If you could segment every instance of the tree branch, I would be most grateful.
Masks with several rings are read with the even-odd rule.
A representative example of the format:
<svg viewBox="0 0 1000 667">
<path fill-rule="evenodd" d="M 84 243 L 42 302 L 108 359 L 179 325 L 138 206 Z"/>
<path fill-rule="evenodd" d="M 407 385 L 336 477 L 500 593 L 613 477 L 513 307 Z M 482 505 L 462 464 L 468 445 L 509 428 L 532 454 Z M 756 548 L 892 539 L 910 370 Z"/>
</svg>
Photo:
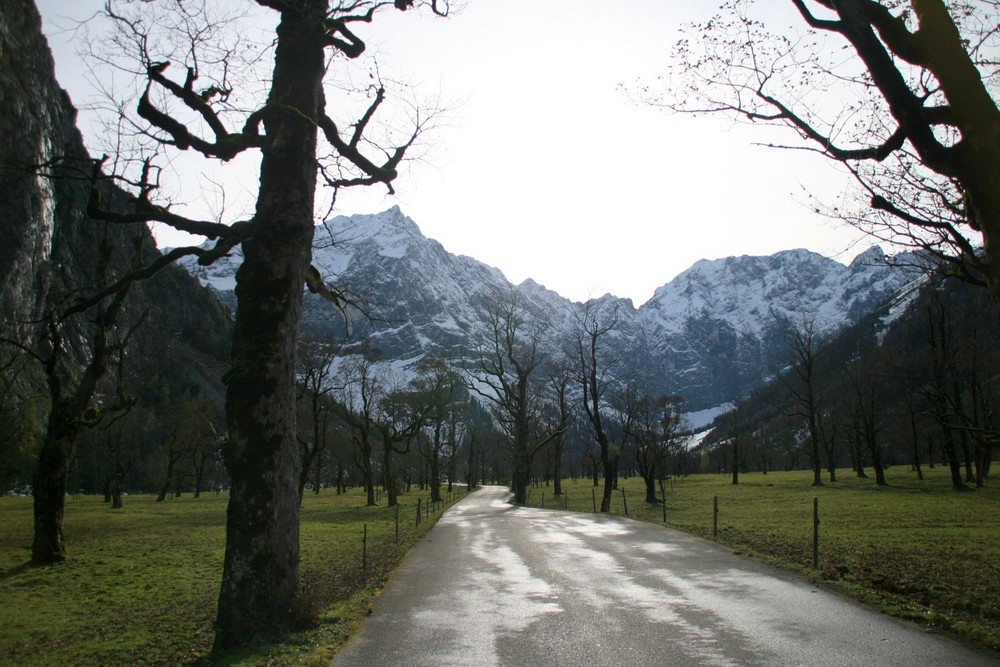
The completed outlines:
<svg viewBox="0 0 1000 667">
<path fill-rule="evenodd" d="M 170 63 L 156 63 L 147 68 L 148 83 L 136 106 L 138 115 L 170 136 L 172 141 L 161 140 L 183 150 L 191 148 L 206 156 L 228 161 L 250 148 L 261 148 L 264 141 L 258 130 L 263 111 L 257 111 L 250 115 L 241 133 L 231 133 L 227 131 L 215 112 L 204 97 L 193 90 L 194 73 L 192 69 L 188 69 L 188 79 L 185 85 L 181 86 L 163 76 L 162 72 Z M 156 108 L 149 99 L 152 82 L 157 83 L 203 118 L 215 134 L 216 140 L 211 142 L 193 133 L 181 122 Z"/>
</svg>

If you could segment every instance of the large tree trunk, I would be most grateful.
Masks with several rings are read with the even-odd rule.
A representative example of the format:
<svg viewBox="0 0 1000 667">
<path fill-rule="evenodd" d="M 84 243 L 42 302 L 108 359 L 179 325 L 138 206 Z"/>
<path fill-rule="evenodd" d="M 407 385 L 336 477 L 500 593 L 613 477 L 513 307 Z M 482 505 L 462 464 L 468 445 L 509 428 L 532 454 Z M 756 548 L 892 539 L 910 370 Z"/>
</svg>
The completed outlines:
<svg viewBox="0 0 1000 667">
<path fill-rule="evenodd" d="M 553 493 L 558 496 L 562 494 L 562 474 L 563 437 L 561 435 L 556 438 L 554 445 L 553 466 Z"/>
<path fill-rule="evenodd" d="M 944 432 L 944 439 L 943 446 L 944 450 L 950 470 L 953 487 L 958 490 L 966 489 L 961 473 L 961 465 L 957 453 L 957 445 L 952 431 L 949 425 L 942 423 L 942 428 Z"/>
<path fill-rule="evenodd" d="M 441 488 L 440 452 L 438 443 L 435 443 L 432 450 L 431 459 L 429 463 L 430 467 L 430 481 L 431 499 L 436 502 L 442 501 Z"/>
<path fill-rule="evenodd" d="M 513 454 L 511 458 L 512 474 L 512 482 L 511 489 L 514 495 L 514 504 L 523 505 L 527 503 L 528 485 L 529 485 L 531 461 L 526 448 L 523 444 L 515 443 Z"/>
<path fill-rule="evenodd" d="M 313 484 L 312 488 L 314 494 L 319 494 L 322 486 L 323 470 L 323 457 L 321 456 L 316 457 L 314 468 Z"/>
<path fill-rule="evenodd" d="M 113 474 L 111 481 L 112 509 L 123 509 L 124 478 L 124 474 L 122 471 L 118 471 Z"/>
<path fill-rule="evenodd" d="M 606 513 L 610 512 L 611 499 L 616 481 L 616 461 L 611 457 L 608 444 L 602 441 L 602 461 L 604 473 L 604 483 L 601 504 L 601 512 Z"/>
<path fill-rule="evenodd" d="M 657 504 L 659 501 L 656 491 L 656 482 L 655 467 L 652 467 L 650 470 L 642 475 L 645 484 L 646 492 L 645 502 L 648 504 Z"/>
<path fill-rule="evenodd" d="M 32 548 L 32 564 L 47 564 L 65 560 L 67 553 L 63 533 L 63 526 L 69 456 L 71 445 L 71 437 L 59 437 L 53 430 L 51 416 L 49 430 L 39 454 L 33 489 L 34 533 Z"/>
<path fill-rule="evenodd" d="M 822 464 L 820 456 L 820 439 L 819 430 L 815 414 L 815 409 L 813 400 L 810 397 L 808 422 L 811 444 L 810 455 L 813 473 L 813 486 L 822 486 Z"/>
<path fill-rule="evenodd" d="M 392 507 L 397 504 L 396 479 L 393 469 L 392 454 L 394 452 L 391 441 L 386 441 L 383 445 L 383 467 L 384 487 L 387 494 L 387 507 Z"/>
<path fill-rule="evenodd" d="M 305 275 L 311 261 L 316 174 L 317 118 L 323 102 L 324 49 L 322 27 L 326 1 L 310 0 L 284 10 L 277 31 L 275 65 L 265 124 L 267 140 L 262 150 L 259 194 L 251 238 L 243 242 L 244 261 L 237 274 L 237 301 L 232 350 L 233 363 L 227 383 L 226 414 L 231 440 L 224 457 L 232 481 L 227 517 L 226 548 L 217 619 L 216 648 L 246 644 L 281 632 L 294 622 L 299 556 L 299 449 L 296 434 L 295 354 Z"/>
<path fill-rule="evenodd" d="M 201 491 L 203 487 L 206 468 L 208 461 L 208 455 L 203 451 L 193 456 L 193 466 L 195 474 L 194 489 L 193 498 L 200 498 Z"/>
<path fill-rule="evenodd" d="M 168 463 L 164 481 L 155 502 L 161 502 L 166 499 L 173 481 L 174 475 L 174 467 L 178 457 L 173 448 L 168 451 Z"/>
<path fill-rule="evenodd" d="M 476 453 L 477 453 L 475 436 L 474 435 L 469 438 L 466 474 L 466 479 L 467 489 L 470 491 L 478 487 L 477 472 Z"/>
<path fill-rule="evenodd" d="M 372 458 L 371 445 L 366 443 L 364 446 L 363 459 L 361 467 L 361 472 L 366 494 L 366 506 L 375 506 L 376 502 L 375 495 L 375 481 Z"/>
</svg>

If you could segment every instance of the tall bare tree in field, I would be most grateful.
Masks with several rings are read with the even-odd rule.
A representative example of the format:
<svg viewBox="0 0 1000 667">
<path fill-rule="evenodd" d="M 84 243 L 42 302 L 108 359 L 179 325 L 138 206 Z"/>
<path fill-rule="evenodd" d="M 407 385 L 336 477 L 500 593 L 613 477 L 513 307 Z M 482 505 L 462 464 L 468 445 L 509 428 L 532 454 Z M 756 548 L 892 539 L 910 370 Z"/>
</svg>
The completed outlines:
<svg viewBox="0 0 1000 667">
<path fill-rule="evenodd" d="M 468 369 L 467 387 L 483 397 L 490 406 L 492 416 L 508 440 L 512 474 L 512 488 L 515 504 L 526 504 L 533 458 L 538 451 L 561 433 L 560 427 L 540 431 L 538 416 L 542 382 L 538 375 L 547 356 L 546 323 L 532 320 L 515 287 L 505 291 L 497 290 L 487 296 L 487 322 L 477 341 L 477 359 L 474 367 Z"/>
<path fill-rule="evenodd" d="M 606 356 L 606 349 L 602 340 L 617 328 L 619 320 L 619 302 L 590 301 L 578 316 L 577 331 L 577 347 L 579 379 L 582 390 L 582 404 L 600 451 L 604 483 L 600 512 L 609 512 L 621 450 L 612 444 L 606 416 L 607 389 L 611 378 L 611 361 Z"/>
<path fill-rule="evenodd" d="M 802 20 L 775 33 L 756 17 L 758 6 L 774 12 L 776 4 L 737 0 L 725 4 L 719 14 L 704 24 L 694 26 L 676 48 L 676 72 L 667 96 L 648 89 L 649 100 L 684 112 L 725 114 L 737 119 L 786 126 L 800 139 L 784 146 L 815 151 L 845 165 L 858 182 L 865 204 L 859 211 L 830 207 L 830 211 L 880 238 L 922 249 L 950 262 L 956 274 L 987 286 L 1000 314 L 1000 111 L 997 105 L 997 84 L 1000 77 L 1000 4 L 994 0 L 788 0 L 788 8 Z"/>
<path fill-rule="evenodd" d="M 35 346 L 16 342 L 17 346 L 36 361 L 42 370 L 48 390 L 49 410 L 33 478 L 33 525 L 32 561 L 35 565 L 63 561 L 67 556 L 63 525 L 69 466 L 78 437 L 82 430 L 99 425 L 107 416 L 127 411 L 135 401 L 124 392 L 122 370 L 129 339 L 144 319 L 145 314 L 129 328 L 121 324 L 132 283 L 124 282 L 104 293 L 74 299 L 71 305 L 51 311 L 40 324 Z M 105 285 L 112 281 L 111 264 L 114 248 L 106 235 L 100 243 L 98 274 L 93 278 L 96 285 Z M 91 320 L 91 331 L 75 332 L 68 326 L 73 318 L 82 319 L 84 312 Z M 101 396 L 102 385 L 117 367 L 118 380 L 111 396 Z M 88 358 L 81 368 L 73 360 L 72 347 L 83 344 Z"/>
<path fill-rule="evenodd" d="M 780 377 L 793 399 L 792 415 L 805 419 L 810 443 L 809 451 L 813 472 L 813 486 L 822 486 L 821 442 L 823 437 L 822 428 L 822 409 L 820 391 L 820 372 L 817 358 L 822 348 L 821 340 L 812 321 L 807 321 L 796 325 L 790 324 L 786 336 L 789 348 L 789 372 Z"/>
<path fill-rule="evenodd" d="M 311 262 L 318 178 L 333 188 L 381 184 L 391 187 L 401 161 L 427 121 L 417 115 L 410 130 L 392 138 L 379 131 L 378 117 L 391 95 L 377 78 L 372 78 L 365 103 L 350 122 L 342 119 L 351 114 L 328 104 L 327 78 L 335 76 L 344 62 L 362 56 L 367 46 L 358 31 L 383 10 L 425 6 L 437 14 L 446 14 L 445 0 L 348 0 L 258 0 L 239 4 L 172 0 L 144 3 L 108 1 L 104 14 L 116 27 L 113 48 L 103 56 L 115 65 L 132 58 L 131 72 L 141 80 L 134 99 L 120 101 L 115 125 L 134 140 L 139 154 L 117 155 L 107 165 L 131 194 L 131 210 L 114 214 L 95 198 L 91 213 L 117 224 L 159 223 L 210 238 L 212 247 L 179 247 L 126 279 L 142 278 L 183 256 L 194 256 L 206 266 L 240 244 L 244 259 L 238 271 L 231 367 L 227 375 L 226 416 L 230 439 L 223 455 L 231 481 L 224 568 L 218 606 L 216 648 L 223 648 L 264 639 L 299 621 L 295 618 L 299 555 L 299 447 L 296 436 L 295 350 L 304 288 L 336 299 Z M 175 211 L 161 191 L 165 154 L 185 151 L 225 163 L 254 152 L 260 160 L 256 206 L 247 220 L 194 220 Z M 260 20 L 278 22 L 271 37 L 255 44 L 227 23 L 245 10 L 268 15 Z"/>
<path fill-rule="evenodd" d="M 418 364 L 418 375 L 412 382 L 413 399 L 419 408 L 421 419 L 417 426 L 424 428 L 427 437 L 418 442 L 419 451 L 428 468 L 428 479 L 432 502 L 442 501 L 441 486 L 443 467 L 454 462 L 458 447 L 458 441 L 469 428 L 467 421 L 468 394 L 460 372 L 448 367 L 441 359 L 427 359 Z"/>
<path fill-rule="evenodd" d="M 645 501 L 650 504 L 658 503 L 656 492 L 656 480 L 666 475 L 666 465 L 668 458 L 679 450 L 682 444 L 681 432 L 685 425 L 683 409 L 683 397 L 663 394 L 654 396 L 630 384 L 616 398 L 614 402 L 621 418 L 623 433 L 633 442 L 635 461 L 637 469 L 645 484 Z"/>
<path fill-rule="evenodd" d="M 335 407 L 339 417 L 350 429 L 355 463 L 361 475 L 367 498 L 367 506 L 376 505 L 375 482 L 375 448 L 378 442 L 376 427 L 379 405 L 386 397 L 390 380 L 385 363 L 380 361 L 380 354 L 374 351 L 366 350 L 349 356 L 338 368 L 338 383 L 334 391 Z"/>
<path fill-rule="evenodd" d="M 336 357 L 339 351 L 339 346 L 314 340 L 300 343 L 299 351 L 301 377 L 298 398 L 308 415 L 308 424 L 300 429 L 308 435 L 300 436 L 301 455 L 299 483 L 299 495 L 301 503 L 305 488 L 312 474 L 314 493 L 319 493 L 324 455 L 327 450 L 329 422 L 332 410 L 331 397 L 334 388 L 331 375 Z"/>
</svg>

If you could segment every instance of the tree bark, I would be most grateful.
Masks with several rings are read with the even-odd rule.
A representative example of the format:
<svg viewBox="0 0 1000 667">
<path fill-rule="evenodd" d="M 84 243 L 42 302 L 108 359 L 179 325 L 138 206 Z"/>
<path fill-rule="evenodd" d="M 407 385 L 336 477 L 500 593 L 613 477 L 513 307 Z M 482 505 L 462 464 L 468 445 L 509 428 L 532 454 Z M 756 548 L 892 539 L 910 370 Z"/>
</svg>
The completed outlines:
<svg viewBox="0 0 1000 667">
<path fill-rule="evenodd" d="M 168 463 L 164 481 L 155 502 L 161 502 L 166 499 L 174 478 L 174 466 L 179 457 L 172 445 L 168 452 Z"/>
<path fill-rule="evenodd" d="M 392 455 L 394 450 L 391 441 L 383 441 L 383 473 L 384 485 L 387 496 L 387 507 L 394 507 L 397 503 L 396 484 L 396 480 L 393 468 Z"/>
<path fill-rule="evenodd" d="M 50 416 L 49 429 L 39 454 L 33 489 L 34 536 L 32 546 L 32 564 L 45 564 L 66 560 L 67 554 L 63 531 L 69 453 L 73 436 L 61 437 L 53 431 L 53 423 L 59 416 Z"/>
<path fill-rule="evenodd" d="M 112 476 L 111 483 L 112 509 L 123 509 L 124 478 L 124 473 L 121 471 L 116 471 Z"/>
<path fill-rule="evenodd" d="M 646 495 L 645 502 L 648 504 L 657 504 L 659 501 L 656 491 L 656 482 L 655 469 L 654 469 L 643 475 L 643 479 L 645 483 L 646 491 Z"/>
<path fill-rule="evenodd" d="M 305 274 L 310 265 L 316 179 L 317 120 L 323 105 L 322 83 L 325 67 L 322 25 L 327 6 L 326 0 L 312 0 L 285 6 L 278 26 L 273 79 L 264 123 L 267 139 L 262 150 L 259 194 L 251 237 L 243 242 L 244 260 L 237 274 L 237 301 L 232 350 L 233 363 L 227 382 L 226 415 L 231 441 L 224 454 L 231 480 L 223 577 L 218 606 L 216 648 L 224 648 L 274 636 L 294 623 L 299 557 L 299 450 L 296 434 L 295 356 Z"/>
<path fill-rule="evenodd" d="M 433 501 L 439 502 L 442 500 L 441 491 L 440 455 L 438 446 L 435 444 L 429 464 L 430 466 L 430 481 L 431 497 Z"/>
<path fill-rule="evenodd" d="M 562 463 L 563 449 L 564 445 L 562 436 L 558 436 L 554 443 L 553 460 L 552 472 L 553 474 L 553 493 L 558 496 L 562 494 Z"/>
</svg>

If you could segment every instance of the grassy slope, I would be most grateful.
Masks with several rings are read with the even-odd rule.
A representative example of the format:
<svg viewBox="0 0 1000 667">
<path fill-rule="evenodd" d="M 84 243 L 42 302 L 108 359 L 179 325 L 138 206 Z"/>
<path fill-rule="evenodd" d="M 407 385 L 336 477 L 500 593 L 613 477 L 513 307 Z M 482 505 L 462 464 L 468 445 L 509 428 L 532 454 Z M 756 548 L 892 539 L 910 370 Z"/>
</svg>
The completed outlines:
<svg viewBox="0 0 1000 667">
<path fill-rule="evenodd" d="M 71 557 L 66 563 L 45 567 L 29 567 L 32 522 L 30 498 L 0 498 L 0 665 L 167 665 L 198 664 L 257 665 L 324 665 L 366 614 L 380 586 L 405 553 L 433 523 L 436 513 L 414 528 L 417 496 L 401 496 L 399 545 L 395 545 L 395 509 L 366 507 L 360 490 L 343 496 L 307 494 L 302 512 L 301 567 L 305 596 L 317 608 L 318 628 L 295 635 L 282 644 L 208 658 L 223 557 L 226 496 L 185 497 L 158 504 L 149 496 L 125 498 L 125 510 L 112 510 L 97 497 L 67 498 L 66 535 Z M 362 572 L 362 536 L 367 522 L 369 539 L 367 570 Z"/>
<path fill-rule="evenodd" d="M 889 487 L 878 488 L 872 479 L 859 479 L 847 470 L 839 471 L 839 481 L 812 488 L 810 472 L 753 473 L 741 475 L 739 486 L 732 486 L 730 476 L 700 475 L 678 480 L 667 488 L 667 525 L 713 540 L 712 529 L 713 495 L 719 498 L 718 541 L 736 550 L 802 573 L 880 607 L 887 612 L 953 632 L 973 642 L 1000 650 L 1000 533 L 995 522 L 1000 514 L 1000 485 L 963 492 L 953 491 L 946 468 L 925 469 L 925 481 L 901 466 L 888 472 Z M 564 482 L 565 498 L 555 499 L 546 487 L 532 489 L 530 504 L 549 506 L 592 512 L 592 484 L 587 480 Z M 662 506 L 644 504 L 644 485 L 634 477 L 619 484 L 625 490 L 630 516 L 662 524 Z M 820 500 L 820 568 L 812 569 L 813 498 Z M 613 496 L 612 512 L 623 514 L 623 501 L 620 489 Z"/>
</svg>

